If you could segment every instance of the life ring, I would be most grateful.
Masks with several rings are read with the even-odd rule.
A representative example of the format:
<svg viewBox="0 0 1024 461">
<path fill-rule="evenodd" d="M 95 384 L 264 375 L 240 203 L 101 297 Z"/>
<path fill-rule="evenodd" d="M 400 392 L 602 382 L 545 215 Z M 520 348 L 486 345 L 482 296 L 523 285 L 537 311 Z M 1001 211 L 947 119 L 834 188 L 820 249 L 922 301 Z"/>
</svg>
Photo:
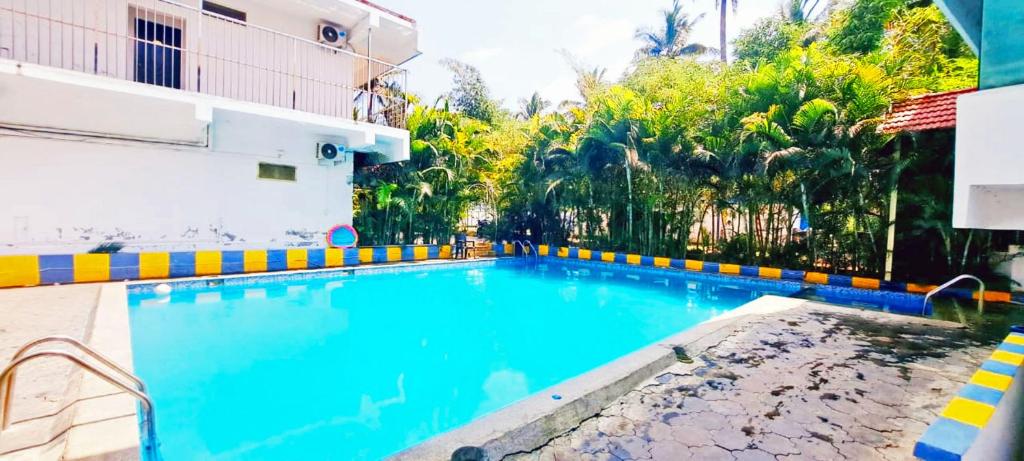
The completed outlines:
<svg viewBox="0 0 1024 461">
<path fill-rule="evenodd" d="M 343 225 L 345 224 L 335 226 L 328 231 L 326 237 L 327 245 L 332 248 L 352 248 L 357 246 L 358 242 L 358 233 L 355 228 L 350 225 Z"/>
</svg>

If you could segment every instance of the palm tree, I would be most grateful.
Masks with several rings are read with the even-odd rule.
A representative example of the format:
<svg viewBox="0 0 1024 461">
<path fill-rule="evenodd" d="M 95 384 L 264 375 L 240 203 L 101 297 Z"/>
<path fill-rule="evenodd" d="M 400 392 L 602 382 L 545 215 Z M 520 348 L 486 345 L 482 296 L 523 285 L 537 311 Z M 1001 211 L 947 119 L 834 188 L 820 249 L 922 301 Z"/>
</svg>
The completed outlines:
<svg viewBox="0 0 1024 461">
<path fill-rule="evenodd" d="M 716 5 L 720 12 L 720 45 L 719 49 L 720 53 L 720 58 L 722 62 L 728 62 L 727 41 L 727 8 L 730 2 L 734 13 L 734 15 L 738 6 L 738 0 L 716 0 Z"/>
<path fill-rule="evenodd" d="M 644 45 L 638 51 L 638 56 L 674 57 L 686 55 L 694 55 L 707 53 L 710 49 L 703 45 L 695 43 L 687 43 L 694 27 L 704 16 L 703 14 L 691 19 L 688 14 L 683 12 L 679 0 L 673 0 L 672 8 L 663 10 L 664 24 L 660 30 L 656 31 L 646 28 L 637 29 L 635 37 L 643 41 Z"/>
<path fill-rule="evenodd" d="M 528 99 L 521 99 L 520 102 L 521 109 L 517 116 L 519 118 L 523 120 L 527 120 L 539 115 L 550 106 L 550 101 L 544 100 L 538 92 L 534 92 L 532 96 Z"/>
</svg>

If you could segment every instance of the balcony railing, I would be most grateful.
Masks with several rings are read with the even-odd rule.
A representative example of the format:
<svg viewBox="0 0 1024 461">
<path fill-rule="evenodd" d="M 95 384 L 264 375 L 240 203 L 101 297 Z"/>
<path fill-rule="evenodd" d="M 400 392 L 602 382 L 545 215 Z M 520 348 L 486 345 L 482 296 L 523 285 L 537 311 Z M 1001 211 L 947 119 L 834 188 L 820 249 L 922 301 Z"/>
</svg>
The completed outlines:
<svg viewBox="0 0 1024 461">
<path fill-rule="evenodd" d="M 404 69 L 363 55 L 198 9 L 192 6 L 169 0 L 0 0 L 0 58 L 4 58 L 137 82 L 370 123 L 404 128 L 407 103 L 405 93 L 407 74 Z"/>
</svg>

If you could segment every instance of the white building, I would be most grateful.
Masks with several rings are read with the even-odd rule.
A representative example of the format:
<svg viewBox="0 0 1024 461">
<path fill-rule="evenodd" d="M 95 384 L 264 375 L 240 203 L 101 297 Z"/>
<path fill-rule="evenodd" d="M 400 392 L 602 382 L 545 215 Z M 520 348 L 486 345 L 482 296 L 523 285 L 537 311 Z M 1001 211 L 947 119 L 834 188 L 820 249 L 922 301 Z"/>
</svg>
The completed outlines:
<svg viewBox="0 0 1024 461">
<path fill-rule="evenodd" d="M 1021 148 L 1024 138 L 1020 125 L 1024 115 L 1024 41 L 1020 40 L 1019 33 L 1024 27 L 1024 11 L 1019 0 L 937 0 L 937 4 L 979 58 L 979 91 L 959 96 L 957 109 L 956 156 L 954 188 L 953 227 L 1000 230 L 1024 230 L 1024 155 Z"/>
<path fill-rule="evenodd" d="M 406 73 L 399 65 L 418 55 L 418 32 L 414 20 L 362 0 L 0 0 L 0 255 L 85 252 L 104 242 L 120 242 L 130 251 L 322 246 L 325 231 L 335 224 L 351 224 L 353 163 L 395 162 L 409 158 L 409 135 L 404 126 Z M 338 144 L 345 149 L 333 162 L 317 159 L 319 144 Z M 342 31 L 341 39 L 328 44 L 332 29 Z"/>
</svg>

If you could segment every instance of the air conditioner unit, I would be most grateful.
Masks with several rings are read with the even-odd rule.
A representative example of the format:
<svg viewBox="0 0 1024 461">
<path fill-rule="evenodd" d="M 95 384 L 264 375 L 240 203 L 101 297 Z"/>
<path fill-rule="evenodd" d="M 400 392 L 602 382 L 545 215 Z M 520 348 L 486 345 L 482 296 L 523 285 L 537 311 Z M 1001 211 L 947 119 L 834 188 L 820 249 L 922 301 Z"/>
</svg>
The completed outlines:
<svg viewBox="0 0 1024 461">
<path fill-rule="evenodd" d="M 347 42 L 347 31 L 339 26 L 328 23 L 320 23 L 318 26 L 318 42 L 331 46 L 338 47 L 345 46 Z"/>
<path fill-rule="evenodd" d="M 328 143 L 321 143 L 317 145 L 316 159 L 322 164 L 334 165 L 345 162 L 347 157 L 345 147 L 340 145 Z"/>
</svg>

